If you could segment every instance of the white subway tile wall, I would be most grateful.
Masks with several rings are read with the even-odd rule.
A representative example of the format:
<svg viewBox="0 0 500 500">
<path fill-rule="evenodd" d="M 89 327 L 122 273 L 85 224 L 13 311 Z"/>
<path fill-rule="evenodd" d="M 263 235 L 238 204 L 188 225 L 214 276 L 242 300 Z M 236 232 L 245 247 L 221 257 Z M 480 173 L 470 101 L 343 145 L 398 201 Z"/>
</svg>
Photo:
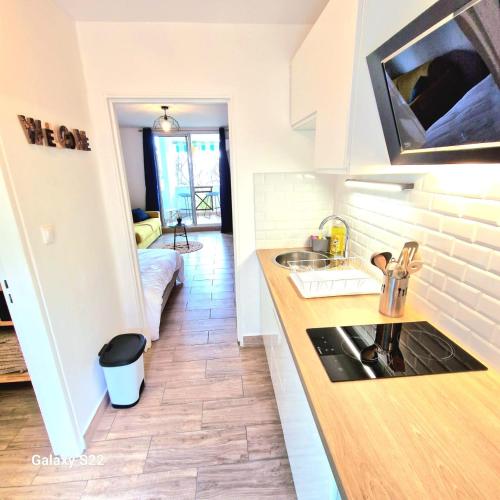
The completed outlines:
<svg viewBox="0 0 500 500">
<path fill-rule="evenodd" d="M 307 173 L 266 173 L 254 175 L 256 248 L 265 248 L 303 247 L 309 245 L 309 237 L 313 231 L 317 230 L 322 219 L 333 212 L 334 201 L 332 196 L 333 190 L 334 177 L 330 175 L 319 175 Z"/>
<path fill-rule="evenodd" d="M 351 251 L 364 258 L 369 258 L 372 252 L 379 250 L 390 250 L 397 256 L 404 242 L 411 239 L 420 242 L 425 268 L 411 278 L 409 300 L 436 325 L 450 331 L 464 344 L 495 366 L 500 367 L 500 166 L 461 166 L 460 165 L 436 167 L 436 173 L 425 175 L 418 180 L 413 191 L 395 194 L 355 190 L 345 187 L 341 177 L 335 177 L 335 212 L 346 216 L 352 228 Z"/>
</svg>

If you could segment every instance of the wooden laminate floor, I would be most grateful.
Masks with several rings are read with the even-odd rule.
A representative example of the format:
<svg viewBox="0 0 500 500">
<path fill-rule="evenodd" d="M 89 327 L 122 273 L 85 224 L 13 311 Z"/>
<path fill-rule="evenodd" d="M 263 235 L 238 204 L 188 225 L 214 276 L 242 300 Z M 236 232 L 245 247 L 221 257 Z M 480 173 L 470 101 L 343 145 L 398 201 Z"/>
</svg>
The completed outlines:
<svg viewBox="0 0 500 500">
<path fill-rule="evenodd" d="M 260 338 L 255 338 L 242 349 L 238 345 L 236 335 L 232 238 L 217 232 L 201 232 L 188 235 L 202 242 L 204 249 L 185 256 L 186 283 L 174 291 L 162 317 L 160 338 L 145 355 L 146 386 L 138 406 L 125 410 L 106 409 L 86 453 L 89 462 L 95 459 L 100 464 L 32 465 L 32 455 L 48 456 L 51 450 L 30 385 L 0 389 L 0 499 L 17 498 L 46 498 L 221 499 L 295 499 L 295 493 L 265 354 Z"/>
</svg>

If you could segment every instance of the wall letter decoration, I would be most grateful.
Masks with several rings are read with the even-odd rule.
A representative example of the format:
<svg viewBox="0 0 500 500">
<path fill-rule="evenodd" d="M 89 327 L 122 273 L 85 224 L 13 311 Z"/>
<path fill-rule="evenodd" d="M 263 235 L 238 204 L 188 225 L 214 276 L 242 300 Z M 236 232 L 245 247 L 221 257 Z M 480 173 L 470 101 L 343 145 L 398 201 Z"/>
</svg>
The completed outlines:
<svg viewBox="0 0 500 500">
<path fill-rule="evenodd" d="M 46 128 L 44 129 L 46 142 L 47 146 L 52 147 L 57 147 L 57 145 L 55 141 L 54 140 L 54 133 L 49 124 L 47 122 L 45 125 Z"/>
<path fill-rule="evenodd" d="M 45 123 L 45 129 L 41 125 L 41 120 L 31 118 L 24 115 L 17 115 L 29 144 L 44 145 L 51 147 L 56 147 L 68 149 L 76 149 L 84 151 L 91 151 L 88 138 L 84 130 L 74 129 L 71 132 L 65 125 L 55 126 L 51 127 L 49 123 Z"/>
<path fill-rule="evenodd" d="M 43 145 L 43 133 L 40 120 L 36 120 L 32 118 L 27 118 L 23 115 L 17 115 L 20 121 L 28 141 L 31 144 Z"/>
</svg>

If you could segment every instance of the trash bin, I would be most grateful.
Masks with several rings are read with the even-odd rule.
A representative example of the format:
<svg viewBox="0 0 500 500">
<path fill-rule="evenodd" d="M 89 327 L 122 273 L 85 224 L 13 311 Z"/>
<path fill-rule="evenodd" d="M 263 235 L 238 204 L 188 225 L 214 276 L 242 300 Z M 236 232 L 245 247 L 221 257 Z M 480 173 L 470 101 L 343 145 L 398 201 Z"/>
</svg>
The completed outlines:
<svg viewBox="0 0 500 500">
<path fill-rule="evenodd" d="M 111 402 L 114 408 L 127 408 L 132 407 L 138 403 L 141 394 L 144 387 L 144 369 L 143 354 L 146 344 L 146 340 L 144 336 L 140 334 L 129 333 L 116 336 L 108 343 L 103 346 L 99 352 L 99 362 L 103 370 L 106 381 Z"/>
</svg>

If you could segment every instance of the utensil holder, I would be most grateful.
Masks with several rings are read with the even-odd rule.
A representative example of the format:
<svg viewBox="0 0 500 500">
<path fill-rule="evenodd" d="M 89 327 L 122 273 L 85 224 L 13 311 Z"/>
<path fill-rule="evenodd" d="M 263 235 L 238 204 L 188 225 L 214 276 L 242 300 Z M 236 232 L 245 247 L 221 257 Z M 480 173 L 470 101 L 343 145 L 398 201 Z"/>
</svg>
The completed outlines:
<svg viewBox="0 0 500 500">
<path fill-rule="evenodd" d="M 384 315 L 391 317 L 400 317 L 404 315 L 404 308 L 408 289 L 409 277 L 399 279 L 392 277 L 386 276 L 382 285 L 380 299 L 379 312 Z"/>
<path fill-rule="evenodd" d="M 330 238 L 323 238 L 321 239 L 313 239 L 311 240 L 312 244 L 312 251 L 324 253 L 327 253 L 329 249 Z"/>
</svg>

